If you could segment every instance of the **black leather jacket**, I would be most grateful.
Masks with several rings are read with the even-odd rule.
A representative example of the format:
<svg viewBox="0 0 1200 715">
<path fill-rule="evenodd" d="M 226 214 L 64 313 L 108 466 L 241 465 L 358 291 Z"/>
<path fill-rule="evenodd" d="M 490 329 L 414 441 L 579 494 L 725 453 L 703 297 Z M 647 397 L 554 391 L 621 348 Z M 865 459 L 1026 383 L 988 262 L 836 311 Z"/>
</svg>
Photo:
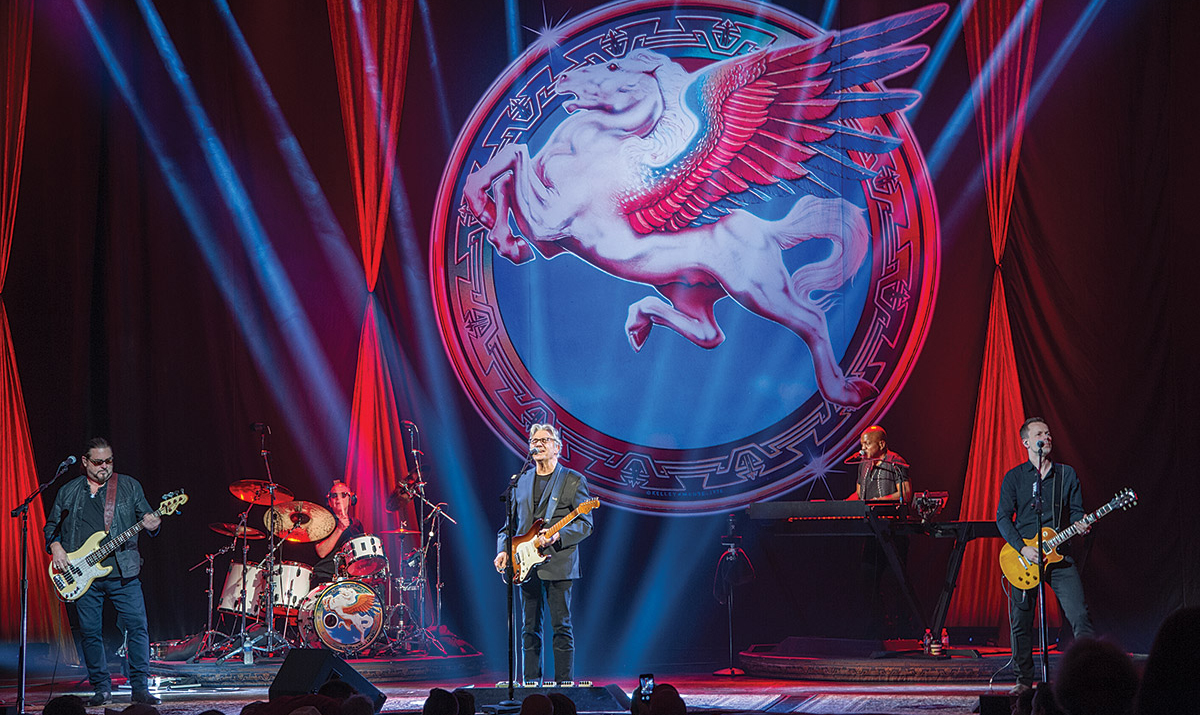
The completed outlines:
<svg viewBox="0 0 1200 715">
<path fill-rule="evenodd" d="M 90 498 L 86 475 L 81 475 L 60 488 L 50 511 L 46 516 L 44 534 L 46 541 L 46 551 L 50 553 L 50 544 L 57 540 L 68 553 L 76 551 L 91 534 L 82 533 L 80 520 L 72 516 L 81 513 L 86 499 Z M 119 534 L 135 524 L 146 514 L 153 511 L 146 499 L 141 485 L 137 480 L 127 475 L 119 474 L 117 478 L 117 497 L 110 534 Z M 141 558 L 137 548 L 138 537 L 136 535 L 116 550 L 117 569 L 122 578 L 131 578 L 140 574 Z"/>
</svg>

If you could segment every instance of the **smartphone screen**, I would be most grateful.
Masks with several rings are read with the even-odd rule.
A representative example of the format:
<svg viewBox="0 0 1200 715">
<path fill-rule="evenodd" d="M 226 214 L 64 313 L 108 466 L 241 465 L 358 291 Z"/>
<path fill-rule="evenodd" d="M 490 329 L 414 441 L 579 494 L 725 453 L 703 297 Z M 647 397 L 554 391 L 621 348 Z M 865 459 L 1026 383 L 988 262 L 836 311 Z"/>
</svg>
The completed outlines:
<svg viewBox="0 0 1200 715">
<path fill-rule="evenodd" d="M 648 701 L 653 690 L 654 686 L 654 679 L 653 674 L 642 674 L 640 677 L 640 681 L 641 699 Z"/>
</svg>

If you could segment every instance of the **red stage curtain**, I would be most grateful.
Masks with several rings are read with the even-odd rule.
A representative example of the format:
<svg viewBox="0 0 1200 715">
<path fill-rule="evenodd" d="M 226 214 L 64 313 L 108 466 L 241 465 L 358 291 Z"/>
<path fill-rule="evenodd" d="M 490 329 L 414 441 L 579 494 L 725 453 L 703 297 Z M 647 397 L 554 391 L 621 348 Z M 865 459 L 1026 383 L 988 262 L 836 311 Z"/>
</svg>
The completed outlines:
<svg viewBox="0 0 1200 715">
<path fill-rule="evenodd" d="M 395 166 L 396 147 L 406 72 L 413 0 L 379 0 L 353 4 L 335 0 L 329 0 L 328 7 L 345 134 L 355 195 L 363 261 L 368 291 L 374 291 L 386 232 L 390 193 Z M 352 5 L 362 8 L 358 13 Z"/>
<path fill-rule="evenodd" d="M 360 338 L 345 474 L 346 483 L 359 495 L 359 513 L 368 532 L 378 534 L 388 529 L 419 527 L 412 503 L 407 501 L 392 522 L 385 508 L 386 498 L 396 484 L 408 478 L 402 429 L 391 372 L 381 336 L 394 334 L 379 327 L 388 318 L 378 307 L 374 291 L 378 278 L 380 259 L 388 227 L 388 213 L 396 159 L 396 147 L 407 63 L 412 11 L 412 0 L 365 2 L 360 5 L 329 0 L 328 6 L 345 135 L 352 179 L 367 293 L 367 301 Z M 396 536 L 385 544 L 393 563 L 419 540 Z"/>
<path fill-rule="evenodd" d="M 1041 12 L 1041 4 L 1012 0 L 978 0 L 965 20 L 965 37 L 971 74 L 978 87 L 974 95 L 992 247 L 996 264 L 984 358 L 980 379 L 971 447 L 959 518 L 965 520 L 994 520 L 1000 483 L 1006 470 L 1027 458 L 1018 438 L 1017 429 L 1025 417 L 1005 293 L 1003 262 L 1010 223 L 1009 219 Z M 1007 611 L 996 554 L 1001 542 L 997 539 L 973 541 L 966 551 L 955 601 L 949 615 L 948 622 L 959 625 L 998 626 L 1003 638 L 1007 638 Z"/>
<path fill-rule="evenodd" d="M 3 116 L 3 162 L 0 189 L 0 456 L 0 500 L 6 511 L 17 505 L 39 485 L 22 391 L 8 319 L 2 296 L 14 230 L 23 149 L 30 63 L 33 0 L 10 0 L 4 19 Z M 73 658 L 64 610 L 43 573 L 49 559 L 43 548 L 44 513 L 40 501 L 34 500 L 29 511 L 29 606 L 28 641 L 58 643 L 63 654 Z M 6 516 L 0 529 L 0 603 L 9 616 L 0 620 L 0 640 L 15 641 L 20 638 L 20 521 Z"/>
<path fill-rule="evenodd" d="M 391 372 L 386 361 L 380 337 L 379 321 L 382 317 L 377 307 L 375 295 L 370 293 L 362 330 L 352 405 L 351 424 L 345 472 L 347 484 L 358 494 L 358 512 L 368 533 L 378 533 L 401 525 L 389 523 L 385 507 L 386 499 L 396 481 L 407 476 L 404 445 L 401 439 L 400 418 L 392 386 Z M 409 503 L 401 517 L 411 527 L 416 523 Z"/>
</svg>

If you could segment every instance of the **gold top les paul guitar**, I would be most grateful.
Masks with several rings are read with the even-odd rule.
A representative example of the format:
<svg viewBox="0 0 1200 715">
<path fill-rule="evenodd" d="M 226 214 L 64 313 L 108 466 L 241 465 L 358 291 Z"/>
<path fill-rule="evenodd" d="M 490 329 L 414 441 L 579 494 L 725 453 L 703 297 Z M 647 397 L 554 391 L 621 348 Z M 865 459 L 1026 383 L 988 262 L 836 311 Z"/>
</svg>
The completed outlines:
<svg viewBox="0 0 1200 715">
<path fill-rule="evenodd" d="M 128 540 L 144 529 L 140 519 L 136 524 L 101 544 L 109 533 L 101 531 L 90 536 L 79 549 L 68 554 L 69 566 L 61 572 L 51 563 L 48 570 L 50 578 L 60 598 L 65 601 L 74 601 L 83 595 L 95 579 L 105 576 L 112 570 L 112 566 L 101 566 L 102 562 Z M 160 517 L 174 513 L 188 498 L 181 489 L 164 496 L 159 509 L 152 514 Z"/>
<path fill-rule="evenodd" d="M 526 533 L 512 539 L 512 554 L 513 578 L 516 583 L 522 583 L 527 580 L 535 567 L 550 558 L 550 554 L 544 554 L 536 547 L 536 538 L 545 520 L 538 518 Z M 592 498 L 582 503 L 547 530 L 546 536 L 551 537 L 580 515 L 587 514 L 600 505 L 599 498 Z"/>
<path fill-rule="evenodd" d="M 1015 587 L 1022 590 L 1034 589 L 1040 582 L 1038 565 L 1023 557 L 1021 553 L 1006 543 L 999 552 L 1000 565 L 1006 579 Z M 1046 565 L 1061 561 L 1063 556 L 1057 552 L 1057 547 L 1080 532 L 1076 525 L 1072 524 L 1061 532 L 1057 532 L 1051 527 L 1042 527 L 1043 549 Z M 1119 508 L 1126 509 L 1137 504 L 1137 494 L 1131 489 L 1125 488 L 1106 504 L 1094 512 L 1083 517 L 1081 521 L 1089 526 L 1100 518 Z M 1026 545 L 1037 548 L 1037 535 L 1032 538 L 1023 540 Z"/>
</svg>

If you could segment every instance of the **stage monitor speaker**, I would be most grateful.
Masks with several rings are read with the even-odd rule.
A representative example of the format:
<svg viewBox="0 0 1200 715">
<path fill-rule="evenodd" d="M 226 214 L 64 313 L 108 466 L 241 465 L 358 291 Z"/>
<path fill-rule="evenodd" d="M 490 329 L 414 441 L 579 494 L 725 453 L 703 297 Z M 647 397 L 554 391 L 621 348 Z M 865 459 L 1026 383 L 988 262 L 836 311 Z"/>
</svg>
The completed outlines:
<svg viewBox="0 0 1200 715">
<path fill-rule="evenodd" d="M 629 696 L 614 683 L 605 686 L 527 687 L 514 687 L 514 700 L 519 703 L 527 696 L 535 693 L 548 694 L 558 692 L 568 696 L 575 704 L 578 712 L 601 712 L 608 713 L 627 712 L 630 708 Z M 481 712 L 495 711 L 496 706 L 508 698 L 508 687 L 469 687 L 469 691 L 474 694 L 477 706 Z"/>
<path fill-rule="evenodd" d="M 981 715 L 1011 715 L 1013 702 L 1015 704 L 1015 698 L 1007 694 L 981 694 L 979 705 L 975 711 Z"/>
<path fill-rule="evenodd" d="M 315 693 L 328 681 L 336 678 L 345 682 L 373 702 L 375 713 L 380 711 L 387 697 L 349 664 L 333 652 L 329 650 L 293 648 L 288 653 L 269 689 L 269 700 L 273 701 L 282 697 Z"/>
</svg>

